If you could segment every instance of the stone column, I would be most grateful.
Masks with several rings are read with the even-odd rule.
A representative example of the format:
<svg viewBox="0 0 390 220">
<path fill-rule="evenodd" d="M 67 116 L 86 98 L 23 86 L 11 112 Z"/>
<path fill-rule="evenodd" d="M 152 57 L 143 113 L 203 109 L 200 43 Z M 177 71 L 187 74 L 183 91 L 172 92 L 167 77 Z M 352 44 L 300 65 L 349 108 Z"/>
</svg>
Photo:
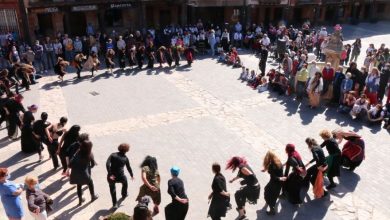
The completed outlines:
<svg viewBox="0 0 390 220">
<path fill-rule="evenodd" d="M 188 23 L 187 20 L 187 14 L 188 14 L 187 10 L 187 6 L 186 2 L 183 2 L 181 5 L 181 7 L 180 22 L 182 26 L 187 24 Z"/>
</svg>

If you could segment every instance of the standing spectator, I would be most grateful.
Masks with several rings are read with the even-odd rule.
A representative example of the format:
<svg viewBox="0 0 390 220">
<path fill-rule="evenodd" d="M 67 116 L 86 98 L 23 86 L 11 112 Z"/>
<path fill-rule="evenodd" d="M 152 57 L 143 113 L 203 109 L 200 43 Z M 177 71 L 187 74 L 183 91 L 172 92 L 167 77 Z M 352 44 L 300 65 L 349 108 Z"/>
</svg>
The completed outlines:
<svg viewBox="0 0 390 220">
<path fill-rule="evenodd" d="M 63 59 L 63 48 L 61 43 L 57 37 L 55 40 L 55 44 L 54 42 L 53 46 L 54 51 L 56 58 L 57 61 L 59 57 L 62 57 Z M 55 64 L 54 62 L 53 67 Z"/>
<path fill-rule="evenodd" d="M 360 54 L 362 45 L 361 44 L 361 39 L 359 38 L 358 37 L 352 45 L 353 46 L 352 50 L 352 53 L 350 61 L 353 62 L 357 62 L 358 57 Z"/>
<path fill-rule="evenodd" d="M 44 193 L 43 191 L 38 188 L 38 178 L 36 177 L 31 176 L 27 176 L 25 180 L 26 188 L 26 195 L 28 207 L 30 213 L 34 220 L 47 220 L 47 216 L 48 204 L 52 204 L 54 202 L 53 201 L 48 194 Z"/>
<path fill-rule="evenodd" d="M 27 50 L 24 55 L 24 59 L 26 63 L 30 65 L 34 65 L 35 58 L 35 54 L 31 47 L 27 47 Z"/>
<path fill-rule="evenodd" d="M 72 39 L 68 37 L 68 34 L 65 34 L 64 37 L 63 41 L 63 45 L 65 52 L 65 60 L 69 62 L 72 61 L 73 55 L 73 50 L 74 48 Z"/>
<path fill-rule="evenodd" d="M 165 207 L 165 215 L 166 219 L 173 220 L 184 220 L 187 214 L 189 206 L 188 202 L 189 202 L 188 198 L 185 192 L 184 184 L 183 182 L 178 176 L 180 172 L 180 168 L 179 168 L 175 166 L 170 169 L 172 179 L 171 178 L 168 182 L 168 195 L 169 193 L 172 199 L 172 202 Z"/>
<path fill-rule="evenodd" d="M 224 51 L 227 52 L 229 51 L 230 37 L 230 35 L 228 31 L 226 30 L 228 29 L 225 29 L 222 34 L 221 37 L 221 43 Z"/>
<path fill-rule="evenodd" d="M 221 167 L 218 163 L 214 163 L 212 166 L 212 170 L 215 175 L 212 184 L 212 191 L 208 198 L 211 201 L 208 213 L 208 216 L 210 216 L 212 220 L 221 220 L 221 217 L 225 217 L 228 207 L 230 207 L 230 195 L 227 191 L 226 186 L 226 182 L 225 178 L 221 173 Z"/>
<path fill-rule="evenodd" d="M 378 94 L 380 79 L 379 74 L 379 70 L 375 67 L 374 67 L 367 77 L 366 80 L 366 85 L 364 90 L 369 100 L 370 104 L 371 105 L 375 106 L 378 102 Z"/>
<path fill-rule="evenodd" d="M 211 52 L 211 54 L 214 58 L 215 54 L 215 50 L 216 40 L 215 32 L 212 28 L 212 30 L 210 30 L 208 37 L 208 42 L 210 46 Z"/>
<path fill-rule="evenodd" d="M 266 65 L 268 57 L 268 48 L 267 50 L 266 46 L 262 46 L 261 48 L 260 55 L 259 68 L 261 72 L 261 76 L 265 77 Z"/>
<path fill-rule="evenodd" d="M 46 37 L 45 40 L 44 47 L 44 51 L 46 55 L 46 58 L 47 70 L 49 70 L 53 68 L 55 64 L 55 59 L 56 61 L 55 55 L 54 44 L 51 42 L 50 37 Z"/>
<path fill-rule="evenodd" d="M 93 181 L 91 177 L 91 170 L 96 164 L 92 151 L 92 142 L 88 141 L 85 141 L 81 143 L 80 149 L 73 158 L 70 162 L 69 167 L 73 169 L 70 175 L 70 184 L 77 184 L 77 193 L 79 200 L 79 205 L 80 207 L 85 200 L 82 196 L 83 193 L 82 188 L 83 185 L 88 185 L 91 197 L 92 202 L 98 199 L 98 195 L 95 194 Z"/>
<path fill-rule="evenodd" d="M 378 93 L 378 100 L 381 102 L 383 102 L 383 100 L 387 85 L 388 85 L 390 78 L 390 63 L 386 63 L 384 67 L 382 69 L 380 76 L 379 86 Z"/>
<path fill-rule="evenodd" d="M 294 86 L 296 89 L 296 98 L 298 101 L 302 100 L 305 94 L 305 90 L 309 74 L 307 68 L 307 64 L 305 64 L 301 69 L 301 70 L 297 72 L 295 79 L 295 86 Z"/>
<path fill-rule="evenodd" d="M 3 205 L 4 209 L 9 220 L 21 220 L 23 217 L 24 213 L 20 195 L 23 191 L 23 186 L 19 184 L 17 184 L 11 181 L 9 181 L 10 175 L 7 168 L 0 168 L 0 193 L 1 201 Z"/>
<path fill-rule="evenodd" d="M 20 58 L 19 53 L 16 48 L 15 46 L 12 46 L 11 50 L 9 54 L 8 58 L 11 63 L 12 64 L 19 63 L 21 61 Z"/>
<path fill-rule="evenodd" d="M 118 51 L 123 50 L 126 48 L 126 44 L 125 41 L 124 41 L 122 36 L 119 36 L 119 38 L 116 45 L 118 50 Z"/>
<path fill-rule="evenodd" d="M 43 47 L 38 40 L 37 40 L 34 45 L 33 50 L 35 54 L 35 63 L 34 61 L 35 68 L 39 69 L 39 70 L 42 74 L 43 72 L 47 73 L 47 71 L 45 67 L 44 58 L 44 49 Z"/>
<path fill-rule="evenodd" d="M 74 47 L 74 52 L 77 53 L 81 53 L 83 50 L 83 46 L 82 42 L 79 37 L 80 36 L 76 36 L 76 37 L 73 43 Z M 71 61 L 70 59 L 69 61 Z"/>
<path fill-rule="evenodd" d="M 311 78 L 309 82 L 307 87 L 307 91 L 309 96 L 309 107 L 311 107 L 313 109 L 318 107 L 320 103 L 320 95 L 323 88 L 323 84 L 322 77 L 320 72 L 317 72 L 314 77 L 315 78 Z"/>
<path fill-rule="evenodd" d="M 107 160 L 106 164 L 106 168 L 108 173 L 107 176 L 107 180 L 109 184 L 110 192 L 114 209 L 118 208 L 116 193 L 116 189 L 115 184 L 120 182 L 122 185 L 122 190 L 121 192 L 122 198 L 126 198 L 128 195 L 127 188 L 128 190 L 128 184 L 127 179 L 124 172 L 124 168 L 126 165 L 126 168 L 130 174 L 132 180 L 134 180 L 133 173 L 130 165 L 129 160 L 125 154 L 129 151 L 130 147 L 128 143 L 123 143 L 119 145 L 117 153 L 112 153 Z"/>
<path fill-rule="evenodd" d="M 322 71 L 323 83 L 323 89 L 321 95 L 325 95 L 330 89 L 331 88 L 328 88 L 332 86 L 335 72 L 333 68 L 332 66 L 331 68 L 331 63 L 326 63 L 326 65 L 323 69 Z M 329 99 L 329 97 L 326 98 Z"/>
<path fill-rule="evenodd" d="M 339 67 L 335 73 L 333 84 L 333 93 L 332 102 L 337 104 L 338 103 L 340 102 L 341 94 L 341 85 L 344 79 L 345 79 L 345 75 L 343 73 L 343 67 Z"/>
<path fill-rule="evenodd" d="M 93 27 L 91 23 L 88 23 L 88 24 L 86 28 L 86 32 L 87 36 L 95 35 L 95 32 Z"/>
</svg>

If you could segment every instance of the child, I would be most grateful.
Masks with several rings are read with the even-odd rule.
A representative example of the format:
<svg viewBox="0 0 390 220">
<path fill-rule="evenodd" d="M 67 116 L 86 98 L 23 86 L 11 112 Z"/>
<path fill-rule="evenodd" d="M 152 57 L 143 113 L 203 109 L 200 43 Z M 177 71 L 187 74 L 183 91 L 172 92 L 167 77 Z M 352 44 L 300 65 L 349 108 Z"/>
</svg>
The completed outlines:
<svg viewBox="0 0 390 220">
<path fill-rule="evenodd" d="M 346 78 L 342 80 L 341 86 L 340 88 L 341 92 L 340 99 L 339 99 L 341 104 L 344 100 L 345 100 L 348 93 L 348 92 L 352 90 L 353 83 L 353 79 L 352 81 L 351 76 L 352 76 L 350 72 L 347 72 L 346 74 Z"/>
<path fill-rule="evenodd" d="M 356 101 L 356 99 L 353 93 L 355 92 L 351 91 L 347 93 L 343 101 L 339 107 L 338 112 L 347 114 L 346 113 L 350 112 L 354 105 Z"/>
<path fill-rule="evenodd" d="M 246 81 L 249 75 L 249 70 L 247 67 L 244 72 L 243 71 L 240 77 L 240 78 L 242 82 Z"/>
<path fill-rule="evenodd" d="M 251 70 L 250 74 L 247 76 L 247 79 L 248 85 L 251 85 L 254 81 L 256 78 L 256 74 L 254 70 Z"/>
<path fill-rule="evenodd" d="M 358 100 L 355 103 L 350 113 L 353 119 L 357 119 L 356 118 L 361 116 L 365 112 L 367 112 L 369 103 L 365 94 L 362 94 Z"/>
<path fill-rule="evenodd" d="M 267 79 L 264 77 L 261 78 L 261 83 L 257 88 L 259 93 L 264 92 L 268 90 L 268 86 Z"/>
</svg>

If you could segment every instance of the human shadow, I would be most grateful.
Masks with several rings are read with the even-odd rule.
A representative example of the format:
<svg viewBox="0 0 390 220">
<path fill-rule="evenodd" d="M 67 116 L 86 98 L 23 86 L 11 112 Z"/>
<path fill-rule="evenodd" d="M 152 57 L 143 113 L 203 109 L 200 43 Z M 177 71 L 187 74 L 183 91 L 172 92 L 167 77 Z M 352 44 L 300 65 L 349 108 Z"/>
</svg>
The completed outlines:
<svg viewBox="0 0 390 220">
<path fill-rule="evenodd" d="M 37 161 L 29 163 L 26 164 L 11 172 L 11 174 L 13 179 L 16 179 L 34 171 L 36 167 L 44 163 L 44 161 L 38 161 L 37 159 Z"/>
<path fill-rule="evenodd" d="M 100 209 L 102 210 L 98 210 L 93 216 L 91 216 L 90 220 L 96 220 L 103 216 L 104 217 L 109 215 L 115 212 L 115 210 L 113 209 Z"/>
<path fill-rule="evenodd" d="M 354 192 L 360 180 L 360 176 L 357 174 L 353 172 L 346 169 L 341 169 L 340 173 L 339 182 L 338 186 L 331 190 L 329 190 L 329 194 L 330 193 L 334 196 L 338 197 L 339 198 L 343 198 L 347 193 Z"/>
<path fill-rule="evenodd" d="M 183 65 L 178 66 L 174 69 L 177 71 L 182 72 L 187 72 L 191 71 L 191 66 L 187 64 L 185 64 Z"/>
<path fill-rule="evenodd" d="M 27 158 L 29 155 L 20 151 L 8 158 L 4 161 L 0 163 L 0 167 L 9 167 L 17 164 L 20 163 L 28 161 L 28 158 Z"/>
<path fill-rule="evenodd" d="M 43 182 L 50 177 L 54 175 L 60 171 L 60 169 L 55 169 L 57 170 L 52 169 L 48 171 L 43 173 L 38 176 L 39 182 Z"/>
<path fill-rule="evenodd" d="M 113 75 L 105 71 L 102 73 L 98 73 L 100 74 L 93 76 L 95 77 L 92 77 L 91 81 L 92 83 L 97 81 L 101 79 L 107 79 L 113 76 Z"/>
</svg>

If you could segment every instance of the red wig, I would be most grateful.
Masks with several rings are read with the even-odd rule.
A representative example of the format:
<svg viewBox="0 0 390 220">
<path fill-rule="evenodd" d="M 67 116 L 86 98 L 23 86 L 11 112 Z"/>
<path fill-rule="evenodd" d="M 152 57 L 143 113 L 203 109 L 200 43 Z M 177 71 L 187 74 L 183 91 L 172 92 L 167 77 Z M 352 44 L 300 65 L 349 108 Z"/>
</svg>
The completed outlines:
<svg viewBox="0 0 390 220">
<path fill-rule="evenodd" d="M 226 170 L 232 169 L 234 172 L 239 166 L 243 165 L 247 165 L 247 162 L 245 158 L 237 156 L 232 157 L 230 160 L 229 159 L 226 166 Z"/>
</svg>

